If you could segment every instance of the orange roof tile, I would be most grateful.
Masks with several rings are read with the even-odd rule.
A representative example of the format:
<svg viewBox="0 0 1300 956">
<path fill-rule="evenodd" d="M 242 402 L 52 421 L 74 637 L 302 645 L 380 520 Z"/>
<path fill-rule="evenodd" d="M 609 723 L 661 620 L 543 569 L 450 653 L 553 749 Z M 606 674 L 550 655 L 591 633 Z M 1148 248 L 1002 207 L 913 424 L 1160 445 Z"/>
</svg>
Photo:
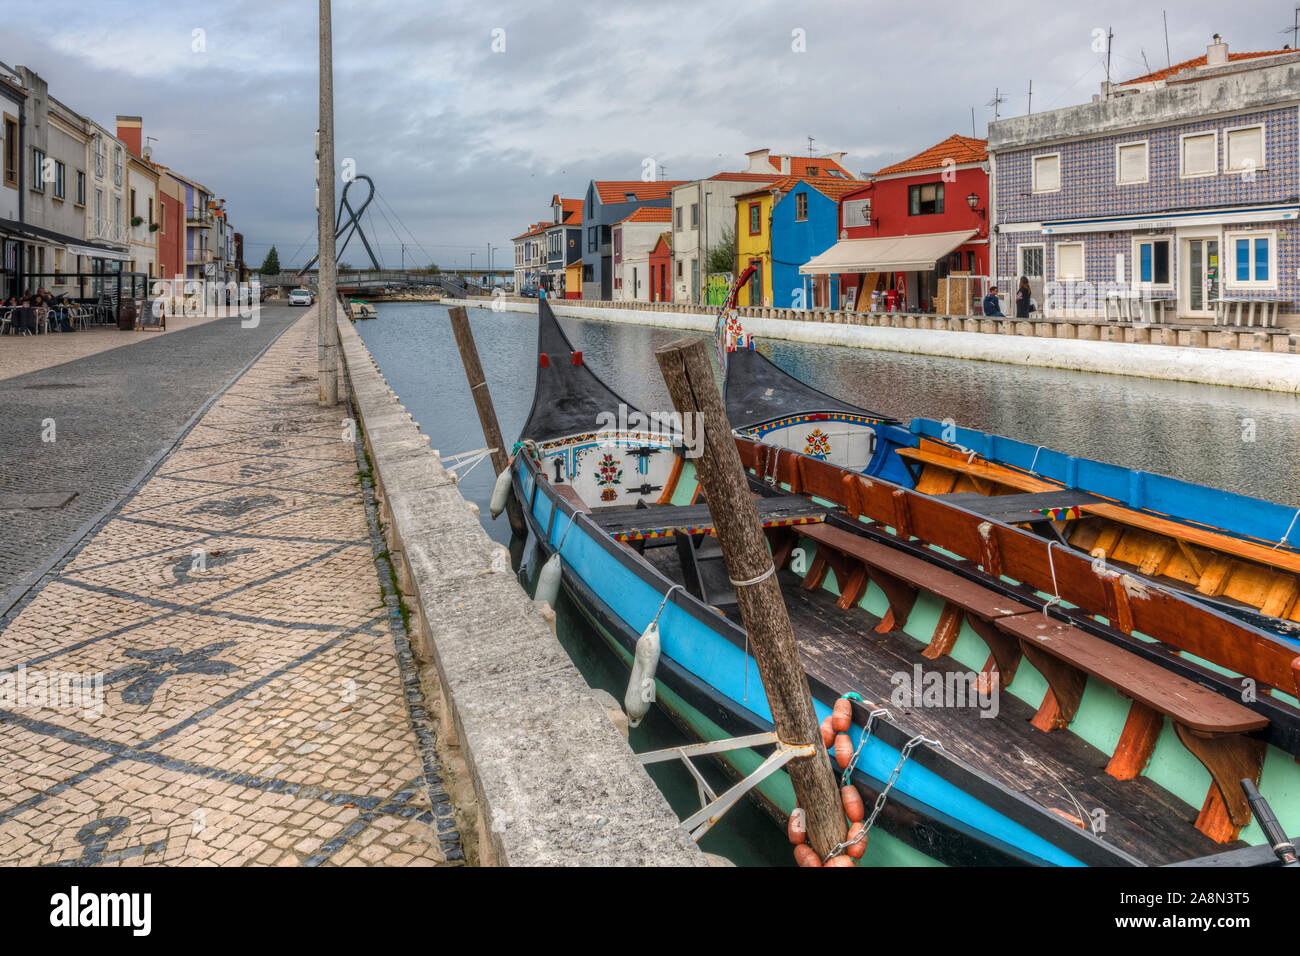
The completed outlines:
<svg viewBox="0 0 1300 956">
<path fill-rule="evenodd" d="M 1207 53 L 1198 57 L 1178 63 L 1161 70 L 1154 71 L 1127 81 L 1123 85 L 1152 82 L 1168 78 L 1186 69 L 1207 65 Z M 1228 58 L 1230 62 L 1274 56 L 1297 52 L 1294 50 L 1284 49 L 1282 50 L 1229 53 Z"/>
<path fill-rule="evenodd" d="M 765 194 L 772 191 L 789 192 L 798 182 L 804 182 L 821 192 L 829 198 L 836 199 L 843 194 L 860 189 L 868 184 L 860 180 L 842 180 L 835 178 L 829 178 L 798 176 L 787 176 L 774 181 L 768 186 L 742 194 L 736 198 L 743 198 Z"/>
<path fill-rule="evenodd" d="M 851 173 L 836 161 L 826 158 L 773 155 L 767 158 L 774 169 L 781 171 L 781 161 L 787 157 L 790 161 L 790 167 L 788 175 L 801 178 L 824 176 L 827 170 L 837 170 L 850 180 L 854 178 Z"/>
<path fill-rule="evenodd" d="M 618 203 L 632 201 L 627 199 L 627 194 L 635 195 L 635 201 L 644 201 L 667 198 L 673 187 L 684 184 L 688 181 L 663 181 L 645 182 L 638 180 L 631 181 L 595 181 L 595 186 L 602 203 Z"/>
<path fill-rule="evenodd" d="M 671 221 L 672 210 L 667 207 L 640 207 L 623 218 L 619 223 L 666 223 Z"/>
<path fill-rule="evenodd" d="M 573 216 L 581 217 L 584 201 L 583 199 L 561 199 L 561 204 L 564 222 L 568 222 Z"/>
<path fill-rule="evenodd" d="M 942 168 L 945 159 L 950 159 L 959 165 L 987 161 L 987 140 L 965 137 L 959 134 L 954 134 L 940 143 L 910 158 L 883 168 L 872 175 L 879 176 L 910 172 L 918 172 Z"/>
</svg>

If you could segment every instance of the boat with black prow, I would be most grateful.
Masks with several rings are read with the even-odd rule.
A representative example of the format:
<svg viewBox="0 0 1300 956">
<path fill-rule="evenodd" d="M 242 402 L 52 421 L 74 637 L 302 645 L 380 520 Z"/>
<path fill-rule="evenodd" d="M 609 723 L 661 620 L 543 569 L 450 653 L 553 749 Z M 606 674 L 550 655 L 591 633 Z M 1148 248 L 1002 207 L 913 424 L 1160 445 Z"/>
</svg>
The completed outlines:
<svg viewBox="0 0 1300 956">
<path fill-rule="evenodd" d="M 755 349 L 755 339 L 744 330 L 730 295 L 719 313 L 715 336 L 726 377 L 726 406 L 733 428 L 773 446 L 792 450 L 957 503 L 993 518 L 1026 527 L 1041 535 L 1221 609 L 1300 646 L 1300 552 L 1291 542 L 1300 537 L 1300 509 L 1154 474 L 1074 456 L 944 421 L 917 418 L 906 424 L 824 393 L 786 372 Z"/>
<path fill-rule="evenodd" d="M 854 760 L 842 772 L 870 806 L 885 792 L 863 862 L 880 865 L 1213 865 L 1222 861 L 1277 862 L 1262 843 L 1241 778 L 1256 782 L 1265 799 L 1300 787 L 1300 712 L 1292 696 L 1300 666 L 1275 639 L 1226 615 L 1112 572 L 1097 574 L 1087 558 L 1012 525 L 994 521 L 898 485 L 743 437 L 738 440 L 820 719 L 845 695 L 851 695 Z M 683 436 L 672 428 L 609 425 L 646 420 L 588 368 L 542 300 L 534 402 L 511 464 L 511 483 L 542 556 L 593 631 L 631 668 L 640 642 L 654 624 L 661 650 L 652 674 L 657 704 L 694 738 L 716 742 L 772 730 L 771 716 Z M 776 773 L 753 791 L 779 820 L 793 810 L 793 792 L 785 773 Z M 719 758 L 739 777 L 760 766 L 767 749 L 726 750 Z M 1226 688 L 1244 676 L 1260 691 L 1249 704 Z M 1290 807 L 1278 811 L 1291 833 L 1300 828 Z"/>
</svg>

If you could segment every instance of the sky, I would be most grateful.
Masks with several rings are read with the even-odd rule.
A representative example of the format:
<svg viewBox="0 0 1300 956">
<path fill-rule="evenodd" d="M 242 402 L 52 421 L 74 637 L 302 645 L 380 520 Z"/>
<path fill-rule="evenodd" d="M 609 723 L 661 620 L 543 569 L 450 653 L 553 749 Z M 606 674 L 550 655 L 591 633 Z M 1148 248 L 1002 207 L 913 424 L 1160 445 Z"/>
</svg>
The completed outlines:
<svg viewBox="0 0 1300 956">
<path fill-rule="evenodd" d="M 827 2 L 802 4 L 783 0 L 625 0 L 507 3 L 488 0 L 333 0 L 336 159 L 375 179 L 377 195 L 364 216 L 366 229 L 386 268 L 475 265 L 513 263 L 511 238 L 549 215 L 552 195 L 581 198 L 590 179 L 639 179 L 649 167 L 662 179 L 692 179 L 747 167 L 746 152 L 760 148 L 801 155 L 844 150 L 844 164 L 855 174 L 871 172 L 961 132 L 985 136 L 997 90 L 1001 117 L 1013 116 L 1036 112 L 1088 102 L 1106 76 L 1105 34 L 1111 29 L 1111 76 L 1118 82 L 1167 65 L 1162 8 L 1128 0 L 1081 3 Z M 52 96 L 111 129 L 117 115 L 140 115 L 156 160 L 204 183 L 224 199 L 254 267 L 274 243 L 284 266 L 299 264 L 315 252 L 313 133 L 318 124 L 318 3 L 314 0 L 227 0 L 223 3 L 143 0 L 4 0 L 0 13 L 0 62 L 31 67 L 48 81 Z M 1203 0 L 1167 4 L 1169 56 L 1173 63 L 1202 54 L 1216 31 L 1234 51 L 1277 49 L 1291 42 L 1296 3 L 1241 0 L 1229 8 Z M 351 265 L 366 265 L 356 242 L 342 256 Z M 348 197 L 359 205 L 368 188 L 359 180 Z"/>
</svg>

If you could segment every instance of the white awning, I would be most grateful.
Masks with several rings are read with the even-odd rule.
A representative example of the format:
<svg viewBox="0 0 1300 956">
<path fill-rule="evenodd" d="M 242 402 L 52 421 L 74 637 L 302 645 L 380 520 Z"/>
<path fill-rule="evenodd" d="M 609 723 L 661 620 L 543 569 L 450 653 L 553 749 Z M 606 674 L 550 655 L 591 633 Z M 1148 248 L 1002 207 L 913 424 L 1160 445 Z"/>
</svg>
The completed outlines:
<svg viewBox="0 0 1300 956">
<path fill-rule="evenodd" d="M 842 240 L 798 269 L 801 274 L 812 275 L 858 272 L 926 271 L 934 270 L 936 262 L 976 235 L 975 230 L 908 236 L 853 239 Z"/>
<path fill-rule="evenodd" d="M 98 258 L 114 261 L 130 261 L 130 254 L 100 247 L 69 244 L 66 248 L 70 254 Z"/>
</svg>

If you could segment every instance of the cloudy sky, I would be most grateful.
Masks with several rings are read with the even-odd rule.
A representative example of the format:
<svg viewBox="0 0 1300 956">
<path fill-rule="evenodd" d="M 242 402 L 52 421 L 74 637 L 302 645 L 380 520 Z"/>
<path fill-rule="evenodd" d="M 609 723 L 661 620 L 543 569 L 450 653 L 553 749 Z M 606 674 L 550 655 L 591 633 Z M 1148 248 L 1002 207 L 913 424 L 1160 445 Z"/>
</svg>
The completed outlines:
<svg viewBox="0 0 1300 956">
<path fill-rule="evenodd" d="M 511 262 L 510 237 L 547 215 L 552 194 L 581 197 L 590 178 L 637 179 L 650 158 L 674 180 L 745 168 L 745 151 L 763 147 L 782 152 L 844 150 L 849 170 L 867 173 L 957 133 L 984 135 L 996 89 L 1004 98 L 1001 116 L 1026 113 L 1031 80 L 1034 112 L 1085 102 L 1105 77 L 1104 31 L 1113 29 L 1111 73 L 1119 81 L 1167 65 L 1161 8 L 1125 0 L 1082 3 L 828 2 L 794 5 L 787 0 L 625 0 L 497 3 L 490 0 L 334 0 L 336 155 L 374 178 L 379 191 L 366 223 L 386 267 L 399 267 L 405 241 L 407 265 L 483 265 L 491 242 L 495 264 Z M 314 251 L 313 132 L 317 124 L 317 3 L 313 0 L 226 0 L 222 2 L 127 0 L 4 0 L 0 61 L 29 66 L 47 79 L 52 95 L 111 128 L 117 114 L 142 115 L 157 160 L 209 185 L 225 199 L 254 266 L 274 242 L 284 264 L 299 263 Z M 1168 2 L 1168 44 L 1173 63 L 1202 54 L 1213 33 L 1222 33 L 1233 51 L 1275 49 L 1290 42 L 1295 3 L 1239 0 L 1228 15 L 1220 3 Z M 358 265 L 361 249 L 349 247 L 344 259 Z"/>
</svg>

